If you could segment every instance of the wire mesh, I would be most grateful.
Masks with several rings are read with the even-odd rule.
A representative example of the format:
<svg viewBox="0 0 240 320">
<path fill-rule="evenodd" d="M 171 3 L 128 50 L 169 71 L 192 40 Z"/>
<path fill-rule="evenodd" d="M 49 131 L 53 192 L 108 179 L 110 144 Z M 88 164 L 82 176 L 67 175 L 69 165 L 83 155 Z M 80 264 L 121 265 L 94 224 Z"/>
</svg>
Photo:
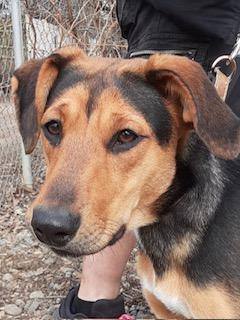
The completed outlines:
<svg viewBox="0 0 240 320">
<path fill-rule="evenodd" d="M 38 1 L 28 0 L 21 0 L 22 24 L 24 48 L 24 56 L 25 60 L 32 58 L 40 58 L 49 54 L 57 48 L 68 45 L 74 45 L 79 46 L 85 50 L 89 55 L 99 55 L 115 57 L 119 57 L 123 56 L 126 48 L 126 44 L 120 34 L 115 11 L 115 0 L 42 0 Z M 20 138 L 15 117 L 14 108 L 10 100 L 10 81 L 14 68 L 11 13 L 11 4 L 10 0 L 0 0 L 0 211 L 12 201 L 14 191 L 21 183 Z M 34 176 L 44 175 L 44 163 L 40 144 L 34 152 L 32 156 L 32 168 Z"/>
<path fill-rule="evenodd" d="M 12 190 L 11 186 L 19 184 L 20 170 L 19 160 L 20 148 L 20 139 L 15 118 L 15 112 L 13 106 L 10 101 L 10 81 L 14 66 L 13 52 L 12 29 L 11 19 L 10 2 L 8 1 L 1 1 L 0 4 L 0 207 L 3 211 L 5 204 L 11 200 Z"/>
</svg>

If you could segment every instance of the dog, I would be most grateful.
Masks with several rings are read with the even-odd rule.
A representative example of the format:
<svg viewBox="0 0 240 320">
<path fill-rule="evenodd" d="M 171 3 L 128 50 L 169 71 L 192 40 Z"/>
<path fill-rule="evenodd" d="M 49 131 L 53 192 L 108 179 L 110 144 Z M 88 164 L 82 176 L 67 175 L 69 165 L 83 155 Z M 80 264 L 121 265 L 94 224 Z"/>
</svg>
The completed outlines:
<svg viewBox="0 0 240 320">
<path fill-rule="evenodd" d="M 89 57 L 79 48 L 65 47 L 43 59 L 29 61 L 15 71 L 12 81 L 12 89 L 20 131 L 27 154 L 32 152 L 40 135 L 47 163 L 46 180 L 27 214 L 27 220 L 38 239 L 60 255 L 77 256 L 93 254 L 118 241 L 126 230 L 135 230 L 140 247 L 137 265 L 144 295 L 156 318 L 240 318 L 240 162 L 238 157 L 240 150 L 240 120 L 221 99 L 199 64 L 184 57 L 156 54 L 147 59 L 138 58 L 130 60 L 93 57 Z"/>
</svg>

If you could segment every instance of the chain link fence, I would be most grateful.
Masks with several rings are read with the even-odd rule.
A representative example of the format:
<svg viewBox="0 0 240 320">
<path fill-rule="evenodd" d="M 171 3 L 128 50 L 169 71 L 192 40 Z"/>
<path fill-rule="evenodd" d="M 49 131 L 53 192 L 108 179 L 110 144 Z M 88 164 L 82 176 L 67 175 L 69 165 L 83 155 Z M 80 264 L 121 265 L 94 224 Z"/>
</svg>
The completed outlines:
<svg viewBox="0 0 240 320">
<path fill-rule="evenodd" d="M 115 0 L 41 0 L 37 1 L 29 0 L 20 0 L 23 41 L 22 48 L 25 61 L 31 58 L 40 58 L 49 54 L 57 48 L 68 45 L 74 45 L 79 46 L 85 50 L 89 55 L 99 55 L 117 57 L 122 57 L 126 49 L 126 44 L 120 34 L 115 11 Z M 21 186 L 21 141 L 17 127 L 14 108 L 11 102 L 10 95 L 10 81 L 14 68 L 13 28 L 11 0 L 0 0 L 0 212 L 3 212 L 5 208 L 13 201 L 13 196 L 17 187 Z M 44 172 L 44 164 L 40 146 L 38 146 L 32 156 L 32 170 L 34 178 Z"/>
</svg>

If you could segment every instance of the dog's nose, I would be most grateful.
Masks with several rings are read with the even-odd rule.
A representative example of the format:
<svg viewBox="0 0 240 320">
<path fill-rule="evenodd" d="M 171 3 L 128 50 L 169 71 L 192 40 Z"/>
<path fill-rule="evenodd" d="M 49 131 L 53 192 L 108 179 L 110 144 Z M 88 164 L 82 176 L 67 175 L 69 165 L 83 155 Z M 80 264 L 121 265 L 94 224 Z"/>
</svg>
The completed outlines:
<svg viewBox="0 0 240 320">
<path fill-rule="evenodd" d="M 60 247 L 65 245 L 73 238 L 77 231 L 79 227 L 80 223 L 80 218 L 79 216 L 69 212 L 63 208 L 59 207 L 45 207 L 39 206 L 33 209 L 33 215 L 31 223 L 33 228 L 34 232 L 39 240 L 44 243 L 50 245 Z"/>
</svg>

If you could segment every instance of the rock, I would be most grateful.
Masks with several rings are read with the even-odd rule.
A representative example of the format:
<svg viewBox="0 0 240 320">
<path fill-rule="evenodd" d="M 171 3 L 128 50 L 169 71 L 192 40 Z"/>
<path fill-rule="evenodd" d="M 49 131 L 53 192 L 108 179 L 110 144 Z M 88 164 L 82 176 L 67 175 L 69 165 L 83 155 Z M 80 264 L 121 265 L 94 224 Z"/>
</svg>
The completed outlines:
<svg viewBox="0 0 240 320">
<path fill-rule="evenodd" d="M 56 298 L 56 304 L 60 304 L 61 300 L 63 299 L 61 298 Z"/>
<path fill-rule="evenodd" d="M 65 271 L 65 276 L 66 278 L 70 278 L 72 276 L 72 272 L 71 271 L 67 271 L 66 273 Z"/>
<path fill-rule="evenodd" d="M 55 263 L 57 259 L 56 257 L 48 257 L 45 261 L 46 264 L 50 265 Z"/>
<path fill-rule="evenodd" d="M 44 320 L 52 320 L 53 319 L 52 316 L 48 315 L 43 316 L 41 319 Z"/>
<path fill-rule="evenodd" d="M 60 271 L 64 273 L 69 272 L 73 273 L 72 272 L 74 271 L 73 268 L 71 268 L 63 266 L 63 267 L 60 268 Z"/>
<path fill-rule="evenodd" d="M 26 311 L 27 312 L 32 302 L 32 300 L 28 300 L 24 306 L 24 311 Z"/>
<path fill-rule="evenodd" d="M 7 273 L 3 275 L 2 280 L 6 282 L 11 282 L 13 280 L 13 276 L 9 273 Z"/>
<path fill-rule="evenodd" d="M 37 319 L 43 319 L 41 318 L 42 312 L 41 310 L 40 310 L 38 310 L 34 312 L 34 318 Z M 52 318 L 51 320 L 53 320 Z"/>
<path fill-rule="evenodd" d="M 7 241 L 4 239 L 0 239 L 0 246 L 2 246 L 6 245 Z"/>
<path fill-rule="evenodd" d="M 40 299 L 44 298 L 44 293 L 43 292 L 39 290 L 40 291 L 35 291 L 30 294 L 30 299 Z"/>
<path fill-rule="evenodd" d="M 35 313 L 35 312 L 38 308 L 40 304 L 40 302 L 36 300 L 34 300 L 28 308 L 28 313 Z"/>
<path fill-rule="evenodd" d="M 19 232 L 16 236 L 16 238 L 17 242 L 24 241 L 28 241 L 31 236 L 30 232 L 26 229 L 23 229 L 23 230 Z"/>
<path fill-rule="evenodd" d="M 146 313 L 142 312 L 144 311 L 141 311 L 137 312 L 135 316 L 137 320 L 138 319 L 144 319 L 146 317 Z"/>
<path fill-rule="evenodd" d="M 49 288 L 55 291 L 59 290 L 61 287 L 58 283 L 52 283 L 52 281 L 49 285 Z"/>
<path fill-rule="evenodd" d="M 20 307 L 23 307 L 25 304 L 25 302 L 21 299 L 16 299 L 15 304 Z"/>
<path fill-rule="evenodd" d="M 34 276 L 37 276 L 43 274 L 45 270 L 43 269 L 45 268 L 41 267 L 35 271 L 32 272 L 33 277 Z"/>
<path fill-rule="evenodd" d="M 57 313 L 58 313 L 59 305 L 52 305 L 54 306 L 50 306 L 48 310 L 48 314 L 52 316 Z"/>
<path fill-rule="evenodd" d="M 19 274 L 19 270 L 14 268 L 12 268 L 11 271 L 13 274 Z"/>
<path fill-rule="evenodd" d="M 7 304 L 6 306 L 5 304 L 4 311 L 5 313 L 9 315 L 16 316 L 20 315 L 22 312 L 22 308 L 21 308 L 14 304 Z"/>
</svg>

